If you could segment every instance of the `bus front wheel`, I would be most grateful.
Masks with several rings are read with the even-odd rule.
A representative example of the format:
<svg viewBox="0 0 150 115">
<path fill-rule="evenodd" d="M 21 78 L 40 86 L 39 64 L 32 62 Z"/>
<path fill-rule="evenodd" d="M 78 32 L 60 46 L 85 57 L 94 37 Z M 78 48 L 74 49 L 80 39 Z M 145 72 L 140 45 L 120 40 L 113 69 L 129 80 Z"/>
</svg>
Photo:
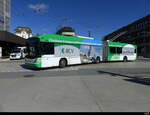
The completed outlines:
<svg viewBox="0 0 150 115">
<path fill-rule="evenodd" d="M 97 57 L 96 59 L 96 63 L 100 63 L 101 62 L 100 57 Z"/>
<path fill-rule="evenodd" d="M 66 67 L 67 65 L 67 60 L 65 59 L 61 59 L 59 63 L 59 67 L 62 68 Z"/>
<path fill-rule="evenodd" d="M 123 62 L 127 62 L 128 60 L 126 56 L 123 58 Z"/>
</svg>

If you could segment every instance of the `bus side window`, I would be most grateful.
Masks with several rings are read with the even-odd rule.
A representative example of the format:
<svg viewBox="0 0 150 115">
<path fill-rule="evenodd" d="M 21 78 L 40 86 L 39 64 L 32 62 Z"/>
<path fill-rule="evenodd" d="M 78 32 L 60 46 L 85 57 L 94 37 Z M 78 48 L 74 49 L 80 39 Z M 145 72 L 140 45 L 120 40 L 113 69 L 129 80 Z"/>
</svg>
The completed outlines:
<svg viewBox="0 0 150 115">
<path fill-rule="evenodd" d="M 134 53 L 137 53 L 137 49 L 136 50 L 135 48 Z"/>
<path fill-rule="evenodd" d="M 24 49 L 24 53 L 27 53 L 27 49 Z"/>
<path fill-rule="evenodd" d="M 116 54 L 116 47 L 110 47 L 110 53 L 112 54 Z"/>
<path fill-rule="evenodd" d="M 121 54 L 122 52 L 122 48 L 118 47 L 117 48 L 117 54 Z"/>
<path fill-rule="evenodd" d="M 54 54 L 54 43 L 41 43 L 41 52 L 44 56 L 44 53 L 46 55 L 50 54 Z"/>
</svg>

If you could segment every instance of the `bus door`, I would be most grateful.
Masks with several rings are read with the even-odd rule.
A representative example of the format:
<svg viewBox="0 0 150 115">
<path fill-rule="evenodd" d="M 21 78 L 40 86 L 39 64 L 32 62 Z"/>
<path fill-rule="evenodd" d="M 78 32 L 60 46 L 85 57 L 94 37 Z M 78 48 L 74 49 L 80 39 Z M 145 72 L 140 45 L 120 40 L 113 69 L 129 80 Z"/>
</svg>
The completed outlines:
<svg viewBox="0 0 150 115">
<path fill-rule="evenodd" d="M 40 48 L 41 46 L 40 50 L 42 61 L 42 66 L 45 67 L 54 66 L 55 64 L 54 48 L 54 43 L 40 43 Z"/>
</svg>

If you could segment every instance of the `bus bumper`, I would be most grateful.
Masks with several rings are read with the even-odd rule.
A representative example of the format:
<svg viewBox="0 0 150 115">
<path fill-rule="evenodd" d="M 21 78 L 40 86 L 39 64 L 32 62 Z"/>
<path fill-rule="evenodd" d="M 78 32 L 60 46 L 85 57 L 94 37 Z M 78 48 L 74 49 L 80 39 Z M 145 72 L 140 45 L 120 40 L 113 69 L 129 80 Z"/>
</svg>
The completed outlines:
<svg viewBox="0 0 150 115">
<path fill-rule="evenodd" d="M 29 59 L 25 59 L 25 65 L 32 66 L 32 67 L 41 68 L 41 59 L 39 58 L 37 59 L 33 59 L 35 60 Z"/>
</svg>

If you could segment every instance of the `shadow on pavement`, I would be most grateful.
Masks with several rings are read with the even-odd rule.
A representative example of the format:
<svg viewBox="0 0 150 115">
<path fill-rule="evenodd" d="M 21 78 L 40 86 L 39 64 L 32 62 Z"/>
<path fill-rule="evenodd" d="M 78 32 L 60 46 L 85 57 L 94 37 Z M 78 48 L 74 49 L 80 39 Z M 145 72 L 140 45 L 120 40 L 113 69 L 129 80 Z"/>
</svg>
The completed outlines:
<svg viewBox="0 0 150 115">
<path fill-rule="evenodd" d="M 40 69 L 34 67 L 28 66 L 24 64 L 23 64 L 19 66 L 23 67 L 22 68 L 35 71 L 40 71 Z"/>
<path fill-rule="evenodd" d="M 144 85 L 150 85 L 150 78 L 136 78 L 138 79 L 134 78 L 136 79 L 123 79 L 127 81 L 136 83 Z"/>
<path fill-rule="evenodd" d="M 53 67 L 41 68 L 36 68 L 31 66 L 25 65 L 27 64 L 23 64 L 19 66 L 23 67 L 22 68 L 35 71 L 46 70 L 51 69 L 63 69 L 61 68 L 57 67 Z M 75 67 L 87 65 L 91 65 L 91 63 L 86 63 L 88 64 L 82 64 L 68 65 L 67 67 L 63 68 L 64 69 L 68 67 Z"/>
<path fill-rule="evenodd" d="M 127 79 L 123 79 L 126 81 L 135 83 L 145 85 L 150 85 L 150 78 L 142 78 L 134 76 L 123 75 L 121 74 L 111 72 L 103 71 L 98 71 L 98 73 L 102 74 L 106 74 L 110 75 L 114 77 L 120 77 L 129 78 Z"/>
<path fill-rule="evenodd" d="M 47 70 L 52 69 L 50 70 L 55 69 L 64 69 L 57 67 L 52 67 L 42 68 L 38 68 L 30 66 L 23 64 L 19 66 L 23 67 L 22 68 L 30 70 L 35 71 Z M 63 68 L 66 69 L 65 68 L 70 67 L 72 66 L 67 66 L 68 67 Z M 73 65 L 73 66 L 77 66 L 78 65 Z"/>
<path fill-rule="evenodd" d="M 58 69 L 60 67 L 54 67 L 42 68 L 38 68 L 30 66 L 23 64 L 19 66 L 23 67 L 22 68 L 34 71 L 39 71 L 51 69 Z"/>
</svg>

